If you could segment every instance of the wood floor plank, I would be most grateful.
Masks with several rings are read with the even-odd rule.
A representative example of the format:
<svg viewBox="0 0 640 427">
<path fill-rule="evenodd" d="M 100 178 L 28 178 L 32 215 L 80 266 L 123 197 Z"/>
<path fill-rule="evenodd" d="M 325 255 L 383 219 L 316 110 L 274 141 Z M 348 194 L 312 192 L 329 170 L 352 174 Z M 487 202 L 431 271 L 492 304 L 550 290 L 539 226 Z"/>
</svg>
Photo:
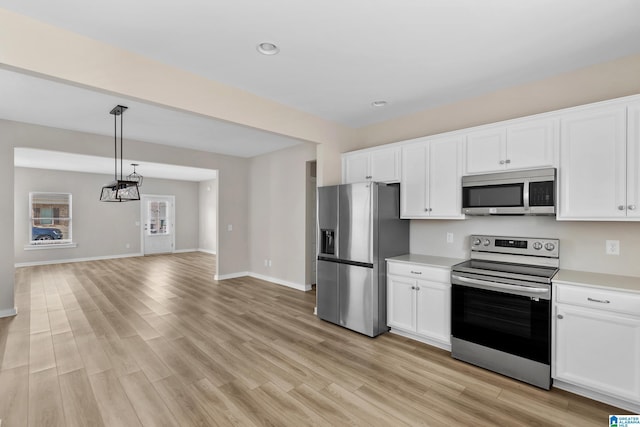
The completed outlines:
<svg viewBox="0 0 640 427">
<path fill-rule="evenodd" d="M 138 336 L 133 336 L 122 340 L 127 352 L 134 357 L 138 365 L 145 374 L 149 381 L 154 382 L 171 376 L 173 373 L 160 359 L 143 339 Z"/>
<path fill-rule="evenodd" d="M 4 354 L 0 360 L 0 369 L 2 370 L 11 369 L 24 366 L 28 366 L 29 362 L 30 344 L 30 336 L 28 330 L 24 330 L 18 331 L 9 332 L 7 336 L 4 350 Z"/>
<path fill-rule="evenodd" d="M 43 332 L 30 335 L 30 346 L 29 369 L 30 373 L 32 373 L 56 367 L 56 362 L 52 338 L 50 332 Z"/>
<path fill-rule="evenodd" d="M 62 310 L 57 310 L 49 311 L 48 315 L 49 315 L 51 333 L 52 335 L 64 333 L 71 332 L 71 327 L 68 320 L 66 312 L 63 308 Z"/>
<path fill-rule="evenodd" d="M 175 426 L 179 425 L 165 404 L 152 385 L 147 379 L 142 371 L 120 377 L 120 381 L 139 419 L 144 426 Z"/>
<path fill-rule="evenodd" d="M 67 426 L 103 426 L 104 424 L 102 417 L 88 378 L 84 369 L 80 369 L 60 375 L 59 376 L 60 387 L 66 422 Z"/>
<path fill-rule="evenodd" d="M 305 426 L 309 425 L 400 426 L 405 425 L 508 426 L 602 425 L 610 414 L 625 414 L 629 412 L 557 389 L 548 392 L 451 358 L 450 353 L 391 333 L 371 339 L 314 317 L 315 292 L 303 292 L 248 277 L 215 282 L 215 256 L 196 252 L 188 253 L 16 268 L 15 300 L 19 315 L 0 320 L 0 417 L 4 425 L 112 425 Z"/>
<path fill-rule="evenodd" d="M 120 338 L 114 335 L 105 335 L 97 338 L 102 348 L 109 358 L 111 365 L 115 371 L 117 376 L 119 377 L 140 371 L 140 368 L 133 354 L 127 351 L 126 347 Z"/>
<path fill-rule="evenodd" d="M 30 333 L 34 334 L 35 333 L 46 332 L 50 332 L 50 326 L 48 312 L 47 308 L 46 308 L 35 309 L 37 310 L 32 309 L 30 312 L 31 316 L 30 323 Z"/>
<path fill-rule="evenodd" d="M 30 374 L 29 381 L 29 426 L 37 427 L 44 426 L 49 426 L 53 427 L 58 426 L 62 427 L 66 425 L 57 371 L 54 367 L 49 369 L 35 372 Z"/>
<path fill-rule="evenodd" d="M 107 370 L 89 376 L 89 380 L 98 405 L 101 416 L 106 426 L 137 426 L 141 425 L 139 420 L 130 402 L 113 370 Z"/>
<path fill-rule="evenodd" d="M 76 344 L 88 376 L 101 372 L 107 371 L 112 369 L 112 364 L 107 354 L 104 350 L 99 340 L 92 331 L 88 331 L 75 334 Z"/>
<path fill-rule="evenodd" d="M 191 425 L 204 426 L 215 425 L 216 423 L 200 405 L 199 401 L 192 396 L 181 381 L 174 376 L 171 376 L 153 383 L 154 387 L 179 424 L 180 425 Z"/>
<path fill-rule="evenodd" d="M 84 368 L 84 364 L 77 347 L 74 336 L 72 332 L 65 332 L 67 333 L 57 334 L 52 336 L 57 369 L 59 375 Z"/>
<path fill-rule="evenodd" d="M 16 368 L 0 370 L 0 419 L 3 420 L 3 425 L 10 426 L 26 426 L 28 418 L 29 380 L 28 366 L 24 365 Z"/>
</svg>

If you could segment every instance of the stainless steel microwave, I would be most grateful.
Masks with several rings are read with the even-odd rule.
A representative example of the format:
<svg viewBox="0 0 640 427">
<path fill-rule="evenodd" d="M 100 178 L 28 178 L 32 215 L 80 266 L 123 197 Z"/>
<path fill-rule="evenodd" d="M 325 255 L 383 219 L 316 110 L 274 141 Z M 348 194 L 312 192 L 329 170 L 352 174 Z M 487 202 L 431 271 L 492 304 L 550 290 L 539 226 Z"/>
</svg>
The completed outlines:
<svg viewBox="0 0 640 427">
<path fill-rule="evenodd" d="M 556 168 L 545 168 L 516 171 L 502 172 L 479 175 L 462 176 L 462 213 L 468 215 L 554 215 L 556 211 Z"/>
</svg>

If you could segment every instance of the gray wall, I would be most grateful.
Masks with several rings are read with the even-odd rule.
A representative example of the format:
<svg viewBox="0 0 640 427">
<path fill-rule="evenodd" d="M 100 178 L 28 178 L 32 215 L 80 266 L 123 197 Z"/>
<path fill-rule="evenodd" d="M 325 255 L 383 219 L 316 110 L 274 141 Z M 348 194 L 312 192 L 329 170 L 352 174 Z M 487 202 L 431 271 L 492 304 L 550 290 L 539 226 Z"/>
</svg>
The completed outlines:
<svg viewBox="0 0 640 427">
<path fill-rule="evenodd" d="M 251 159 L 250 178 L 250 272 L 287 282 L 301 289 L 305 287 L 306 281 L 305 269 L 306 239 L 306 162 L 316 158 L 315 144 L 307 143 Z M 273 261 L 270 267 L 264 265 L 265 259 Z"/>
<path fill-rule="evenodd" d="M 100 187 L 113 179 L 108 175 L 25 168 L 15 168 L 15 221 L 14 234 L 16 263 L 30 263 L 100 257 L 121 256 L 141 253 L 141 206 L 140 202 L 116 203 L 105 203 L 98 200 Z M 72 222 L 73 240 L 77 247 L 65 249 L 50 249 L 28 250 L 23 249 L 29 242 L 30 222 L 29 217 L 29 195 L 30 191 L 43 192 L 63 192 L 72 194 Z M 141 193 L 147 195 L 175 195 L 176 207 L 176 250 L 193 250 L 198 248 L 198 209 L 193 209 L 199 204 L 198 183 L 194 182 L 165 180 L 145 177 Z"/>
<path fill-rule="evenodd" d="M 218 237 L 217 271 L 223 276 L 248 271 L 249 266 L 248 247 L 248 187 L 249 163 L 247 159 L 130 140 L 125 142 L 127 157 L 142 161 L 188 166 L 218 170 L 219 193 L 218 220 L 222 227 L 233 223 L 233 231 L 220 233 Z M 4 201 L 0 206 L 0 220 L 5 224 L 14 224 L 14 180 L 13 147 L 26 147 L 108 157 L 112 156 L 113 142 L 112 137 L 89 134 L 9 121 L 0 120 L 0 179 L 3 184 L 0 188 L 0 198 Z M 0 241 L 0 316 L 11 312 L 14 307 L 14 264 L 15 248 L 13 231 L 8 236 Z"/>
<path fill-rule="evenodd" d="M 204 181 L 199 183 L 199 241 L 198 248 L 203 251 L 211 253 L 217 253 L 217 215 L 218 193 L 218 180 Z"/>
<path fill-rule="evenodd" d="M 636 276 L 640 276 L 640 263 L 637 258 L 640 251 L 640 222 L 602 222 L 556 221 L 554 217 L 468 217 L 465 221 L 441 220 L 411 220 L 411 253 L 464 258 L 469 256 L 469 235 L 476 234 L 560 238 L 560 267 L 565 269 L 580 270 L 603 273 Z M 605 240 L 620 240 L 620 255 L 616 256 L 605 254 Z M 446 232 L 454 232 L 454 241 L 451 245 L 446 243 Z"/>
</svg>

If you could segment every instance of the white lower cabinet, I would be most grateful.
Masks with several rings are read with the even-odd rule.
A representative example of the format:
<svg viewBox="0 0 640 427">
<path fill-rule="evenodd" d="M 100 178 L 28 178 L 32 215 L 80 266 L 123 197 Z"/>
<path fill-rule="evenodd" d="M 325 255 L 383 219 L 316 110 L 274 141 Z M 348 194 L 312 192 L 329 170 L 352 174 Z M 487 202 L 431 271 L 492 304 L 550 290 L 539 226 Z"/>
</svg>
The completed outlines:
<svg viewBox="0 0 640 427">
<path fill-rule="evenodd" d="M 450 322 L 451 286 L 449 280 L 450 270 L 446 268 L 431 267 L 415 264 L 399 263 L 388 261 L 387 291 L 387 322 L 392 332 L 400 334 L 450 351 Z"/>
<path fill-rule="evenodd" d="M 598 288 L 561 284 L 554 284 L 555 305 L 554 334 L 554 351 L 553 376 L 557 386 L 559 381 L 599 394 L 595 397 L 609 397 L 622 400 L 625 402 L 609 401 L 609 403 L 629 409 L 640 408 L 640 294 Z"/>
</svg>

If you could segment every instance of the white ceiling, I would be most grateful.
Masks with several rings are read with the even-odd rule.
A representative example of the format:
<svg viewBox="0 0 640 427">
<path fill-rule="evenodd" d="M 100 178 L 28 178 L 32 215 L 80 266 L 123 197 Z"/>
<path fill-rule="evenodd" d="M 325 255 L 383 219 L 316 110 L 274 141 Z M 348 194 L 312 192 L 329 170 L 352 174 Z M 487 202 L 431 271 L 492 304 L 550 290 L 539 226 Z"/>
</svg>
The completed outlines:
<svg viewBox="0 0 640 427">
<path fill-rule="evenodd" d="M 178 3 L 153 0 L 90 2 L 83 0 L 0 0 L 0 7 L 97 39 L 344 125 L 357 128 L 407 114 L 631 54 L 640 53 L 640 1 L 634 0 L 275 0 L 184 0 Z M 298 143 L 295 139 L 117 98 L 100 93 L 0 70 L 0 118 L 15 120 L 108 135 L 113 131 L 109 109 L 120 102 L 130 107 L 125 116 L 125 137 L 246 157 L 254 156 Z M 263 56 L 256 52 L 256 44 L 265 41 L 276 43 L 282 51 L 276 56 Z M 385 108 L 374 108 L 369 104 L 377 99 L 389 101 Z"/>
</svg>

